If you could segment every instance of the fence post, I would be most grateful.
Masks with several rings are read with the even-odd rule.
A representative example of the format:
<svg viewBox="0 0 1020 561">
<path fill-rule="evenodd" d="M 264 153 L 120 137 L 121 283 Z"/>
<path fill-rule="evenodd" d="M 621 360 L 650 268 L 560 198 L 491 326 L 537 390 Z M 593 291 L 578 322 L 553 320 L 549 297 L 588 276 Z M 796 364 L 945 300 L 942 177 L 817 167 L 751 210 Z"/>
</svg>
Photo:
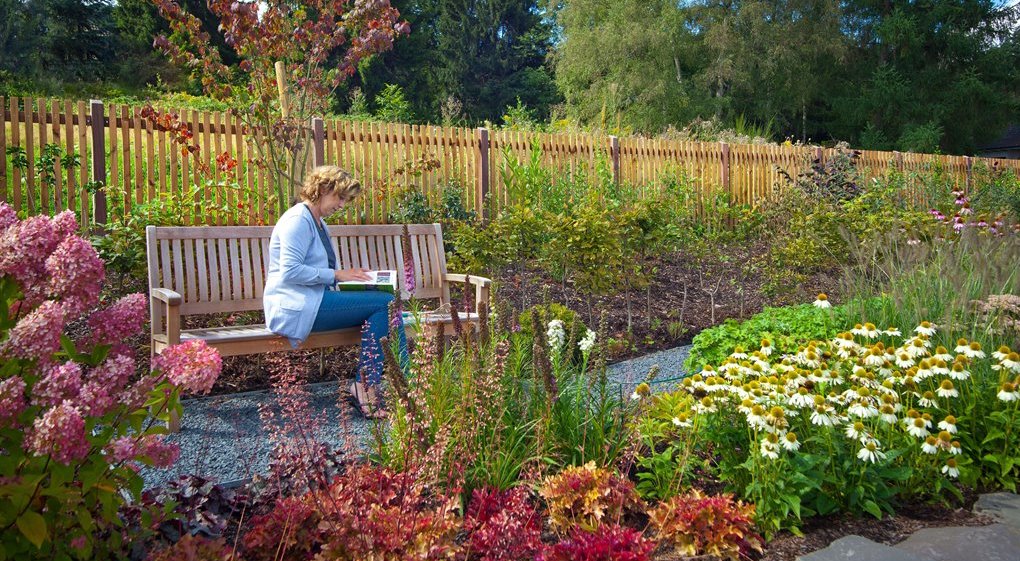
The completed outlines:
<svg viewBox="0 0 1020 561">
<path fill-rule="evenodd" d="M 824 149 L 820 146 L 815 146 L 815 158 L 820 166 L 824 164 Z"/>
<path fill-rule="evenodd" d="M 92 136 L 92 180 L 100 183 L 105 188 L 106 172 L 106 164 L 105 157 L 106 153 L 104 129 L 106 124 L 104 106 L 102 101 L 93 99 L 90 103 L 90 124 Z M 99 188 L 94 193 L 93 202 L 94 220 L 97 225 L 105 225 L 107 221 L 107 205 L 106 194 L 104 188 Z"/>
<path fill-rule="evenodd" d="M 619 138 L 616 136 L 609 136 L 610 144 L 610 149 L 612 161 L 613 176 L 614 184 L 619 185 L 620 183 L 620 151 Z"/>
<path fill-rule="evenodd" d="M 478 160 L 478 172 L 476 198 L 476 210 L 483 220 L 488 220 L 488 210 L 484 203 L 485 199 L 489 192 L 490 186 L 489 152 L 490 146 L 488 129 L 483 127 L 477 128 L 478 138 L 478 149 L 477 153 Z"/>
<path fill-rule="evenodd" d="M 730 188 L 730 146 L 725 142 L 720 142 L 721 150 L 721 186 L 726 190 L 728 195 L 733 195 L 729 192 Z"/>
<path fill-rule="evenodd" d="M 325 165 L 324 127 L 324 120 L 318 117 L 313 117 L 311 121 L 313 132 L 313 162 L 316 167 Z"/>
<path fill-rule="evenodd" d="M 965 189 L 968 194 L 970 193 L 972 181 L 972 170 L 973 162 L 972 158 L 968 156 L 964 156 L 964 160 L 966 172 Z"/>
<path fill-rule="evenodd" d="M 894 158 L 896 166 L 898 171 L 902 172 L 904 168 L 903 158 L 903 154 L 898 151 L 893 151 Z"/>
</svg>

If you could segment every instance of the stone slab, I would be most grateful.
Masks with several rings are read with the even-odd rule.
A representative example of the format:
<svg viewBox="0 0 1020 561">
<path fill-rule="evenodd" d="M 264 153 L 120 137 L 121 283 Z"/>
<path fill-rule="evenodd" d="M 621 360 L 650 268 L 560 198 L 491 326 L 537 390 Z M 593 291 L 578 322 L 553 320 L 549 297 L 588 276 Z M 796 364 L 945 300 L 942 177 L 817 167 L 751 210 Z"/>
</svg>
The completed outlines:
<svg viewBox="0 0 1020 561">
<path fill-rule="evenodd" d="M 980 495 L 974 507 L 974 512 L 989 515 L 995 517 L 1004 524 L 1012 526 L 1015 528 L 1020 528 L 1020 495 L 1006 492 L 999 492 Z"/>
<path fill-rule="evenodd" d="M 960 527 L 928 528 L 917 531 L 906 540 L 896 545 L 896 548 L 938 561 L 1020 561 L 1020 529 L 1000 523 L 978 527 Z"/>
<path fill-rule="evenodd" d="M 861 536 L 851 535 L 839 539 L 831 543 L 828 547 L 797 558 L 797 561 L 932 561 L 929 557 L 877 543 Z"/>
</svg>

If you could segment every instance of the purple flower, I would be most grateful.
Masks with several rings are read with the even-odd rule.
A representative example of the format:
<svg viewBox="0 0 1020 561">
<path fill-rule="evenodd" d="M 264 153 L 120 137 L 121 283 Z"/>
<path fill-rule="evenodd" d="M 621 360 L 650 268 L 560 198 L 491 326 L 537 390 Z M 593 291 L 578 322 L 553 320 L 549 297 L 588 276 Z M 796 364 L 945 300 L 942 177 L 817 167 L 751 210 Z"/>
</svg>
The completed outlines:
<svg viewBox="0 0 1020 561">
<path fill-rule="evenodd" d="M 13 208 L 6 203 L 0 201 L 0 232 L 1 232 L 18 221 L 17 215 Z"/>
</svg>

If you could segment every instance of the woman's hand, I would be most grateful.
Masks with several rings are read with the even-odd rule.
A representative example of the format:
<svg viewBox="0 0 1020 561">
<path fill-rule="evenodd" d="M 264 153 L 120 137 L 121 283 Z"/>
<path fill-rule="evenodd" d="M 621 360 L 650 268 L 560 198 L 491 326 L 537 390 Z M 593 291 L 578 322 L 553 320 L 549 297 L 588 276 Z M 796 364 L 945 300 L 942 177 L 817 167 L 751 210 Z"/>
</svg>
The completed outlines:
<svg viewBox="0 0 1020 561">
<path fill-rule="evenodd" d="M 367 273 L 368 269 L 358 268 L 351 268 L 353 269 L 336 270 L 334 272 L 336 281 L 340 282 L 349 281 L 368 281 L 372 279 Z"/>
</svg>

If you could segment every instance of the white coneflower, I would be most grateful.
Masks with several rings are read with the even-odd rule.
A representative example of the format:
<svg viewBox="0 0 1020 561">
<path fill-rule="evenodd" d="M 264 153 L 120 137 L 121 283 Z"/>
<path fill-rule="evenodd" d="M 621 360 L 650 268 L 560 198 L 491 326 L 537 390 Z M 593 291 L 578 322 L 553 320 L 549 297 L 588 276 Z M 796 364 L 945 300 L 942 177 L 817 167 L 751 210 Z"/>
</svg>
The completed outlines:
<svg viewBox="0 0 1020 561">
<path fill-rule="evenodd" d="M 859 421 L 857 421 L 847 425 L 844 432 L 847 437 L 854 440 L 860 440 L 866 438 L 868 435 L 864 424 Z"/>
<path fill-rule="evenodd" d="M 894 327 L 888 327 L 883 333 L 888 336 L 901 336 L 901 332 L 898 328 Z"/>
<path fill-rule="evenodd" d="M 888 424 L 894 424 L 899 420 L 895 413 L 895 407 L 888 404 L 881 406 L 879 419 Z"/>
<path fill-rule="evenodd" d="M 935 353 L 931 357 L 935 359 L 944 361 L 948 363 L 953 361 L 953 357 L 946 348 L 940 345 L 941 346 L 937 346 Z"/>
<path fill-rule="evenodd" d="M 809 393 L 807 389 L 801 386 L 793 395 L 789 397 L 787 401 L 792 407 L 801 408 L 805 408 L 813 406 L 815 402 L 813 395 Z"/>
<path fill-rule="evenodd" d="M 949 453 L 953 455 L 958 455 L 962 453 L 962 447 L 960 441 L 952 441 L 949 447 Z"/>
<path fill-rule="evenodd" d="M 946 463 L 942 468 L 941 472 L 951 478 L 959 478 L 959 472 L 955 458 L 949 458 Z"/>
<path fill-rule="evenodd" d="M 754 403 L 752 399 L 748 398 L 743 398 L 737 408 L 740 413 L 747 415 L 751 413 Z"/>
<path fill-rule="evenodd" d="M 815 406 L 810 416 L 811 425 L 830 427 L 841 424 L 840 420 L 836 414 L 834 408 L 828 405 L 820 405 Z"/>
<path fill-rule="evenodd" d="M 985 353 L 982 349 L 980 343 L 975 341 L 970 343 L 967 349 L 963 354 L 971 359 L 982 359 L 986 357 Z"/>
<path fill-rule="evenodd" d="M 841 333 L 836 336 L 834 341 L 836 345 L 841 348 L 848 349 L 853 349 L 857 347 L 857 343 L 854 341 L 849 333 Z"/>
<path fill-rule="evenodd" d="M 938 406 L 934 393 L 931 391 L 925 391 L 920 397 L 918 402 L 922 407 L 926 407 L 937 408 Z"/>
<path fill-rule="evenodd" d="M 926 454 L 936 454 L 939 450 L 938 444 L 938 440 L 933 436 L 928 436 L 925 440 L 921 447 L 923 452 Z"/>
<path fill-rule="evenodd" d="M 880 333 L 876 326 L 871 323 L 865 323 L 861 331 L 861 335 L 869 339 L 874 339 L 879 337 Z"/>
<path fill-rule="evenodd" d="M 938 326 L 928 321 L 923 321 L 913 330 L 917 333 L 930 337 L 934 335 Z"/>
<path fill-rule="evenodd" d="M 869 418 L 878 415 L 878 409 L 869 403 L 862 401 L 856 401 L 848 408 L 848 412 L 850 415 L 862 418 Z"/>
<path fill-rule="evenodd" d="M 907 419 L 906 429 L 908 433 L 917 438 L 926 438 L 930 433 L 926 427 L 925 422 L 921 417 L 911 419 Z"/>
<path fill-rule="evenodd" d="M 761 342 L 760 352 L 763 356 L 767 357 L 771 355 L 773 351 L 773 348 L 771 344 L 771 341 L 767 339 L 763 339 Z"/>
<path fill-rule="evenodd" d="M 885 459 L 885 454 L 879 450 L 877 441 L 869 440 L 858 452 L 857 457 L 863 461 L 868 462 L 875 463 L 879 460 Z"/>
<path fill-rule="evenodd" d="M 957 342 L 954 352 L 961 354 L 966 354 L 970 349 L 970 342 L 964 338 L 960 338 Z"/>
<path fill-rule="evenodd" d="M 1013 372 L 1020 373 L 1020 354 L 1014 352 L 1010 352 L 1005 358 L 1001 359 L 1000 365 L 1008 369 Z"/>
<path fill-rule="evenodd" d="M 831 308 L 831 305 L 826 294 L 821 293 L 817 295 L 816 299 L 812 304 L 817 308 L 822 309 L 826 309 Z"/>
<path fill-rule="evenodd" d="M 865 366 L 880 367 L 885 364 L 886 360 L 884 351 L 880 348 L 874 347 L 868 353 L 863 360 Z"/>
<path fill-rule="evenodd" d="M 916 337 L 908 342 L 902 349 L 908 353 L 911 357 L 916 358 L 924 357 L 930 354 L 924 340 Z"/>
<path fill-rule="evenodd" d="M 754 405 L 750 413 L 746 417 L 748 425 L 754 429 L 762 429 L 766 427 L 766 424 L 764 416 L 765 412 L 764 408 L 760 405 Z"/>
<path fill-rule="evenodd" d="M 717 410 L 713 398 L 709 396 L 704 396 L 700 401 L 696 402 L 694 408 L 696 412 L 702 414 L 706 414 L 715 413 Z"/>
<path fill-rule="evenodd" d="M 686 413 L 682 413 L 672 418 L 672 422 L 676 427 L 683 428 L 690 428 L 693 424 Z"/>
<path fill-rule="evenodd" d="M 997 394 L 998 399 L 1005 402 L 1010 402 L 1020 400 L 1020 392 L 1014 384 L 1009 382 L 1004 382 L 1000 388 L 1000 390 Z"/>
<path fill-rule="evenodd" d="M 778 437 L 774 434 L 767 434 L 762 440 L 760 446 L 760 452 L 762 457 L 773 460 L 778 458 Z"/>
<path fill-rule="evenodd" d="M 905 369 L 915 365 L 915 361 L 910 355 L 905 352 L 901 352 L 897 357 L 895 361 L 896 366 Z"/>
<path fill-rule="evenodd" d="M 800 443 L 795 433 L 791 432 L 787 432 L 783 437 L 781 441 L 782 446 L 787 450 L 793 452 L 797 451 L 800 447 Z"/>
<path fill-rule="evenodd" d="M 992 357 L 1000 361 L 1004 360 L 1012 351 L 1008 346 L 1003 345 L 999 347 L 996 351 L 992 352 Z"/>
<path fill-rule="evenodd" d="M 748 358 L 748 356 L 744 350 L 743 346 L 736 346 L 733 352 L 730 357 L 738 361 L 743 360 Z"/>
<path fill-rule="evenodd" d="M 934 373 L 931 369 L 931 362 L 927 359 L 922 359 L 918 364 L 917 370 L 915 372 L 915 377 L 918 381 L 922 381 L 934 375 Z"/>
<path fill-rule="evenodd" d="M 578 342 L 578 346 L 582 353 L 588 353 L 594 346 L 596 339 L 596 332 L 590 329 L 587 329 L 585 336 Z"/>
<path fill-rule="evenodd" d="M 959 396 L 959 392 L 954 388 L 952 381 L 947 379 L 948 380 L 943 380 L 936 392 L 940 397 L 949 398 L 955 398 Z"/>
<path fill-rule="evenodd" d="M 944 420 L 939 422 L 938 425 L 939 428 L 951 434 L 955 434 L 957 432 L 956 419 L 953 415 L 947 415 Z"/>
</svg>

